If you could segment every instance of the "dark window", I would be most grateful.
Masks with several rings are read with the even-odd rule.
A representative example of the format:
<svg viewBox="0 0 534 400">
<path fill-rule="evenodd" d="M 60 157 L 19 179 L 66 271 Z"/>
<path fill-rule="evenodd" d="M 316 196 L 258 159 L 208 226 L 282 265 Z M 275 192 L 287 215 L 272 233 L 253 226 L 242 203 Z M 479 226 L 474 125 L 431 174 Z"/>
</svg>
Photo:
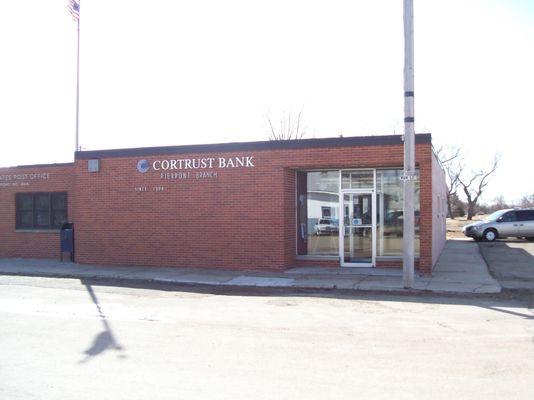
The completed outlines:
<svg viewBox="0 0 534 400">
<path fill-rule="evenodd" d="M 517 219 L 519 221 L 534 221 L 534 210 L 518 210 L 520 211 L 516 211 Z"/>
<path fill-rule="evenodd" d="M 515 222 L 516 220 L 516 213 L 515 211 L 511 211 L 506 213 L 501 217 L 501 222 Z"/>
<path fill-rule="evenodd" d="M 59 229 L 63 223 L 67 222 L 67 193 L 63 192 L 56 192 L 52 193 L 20 193 L 16 194 L 16 229 Z"/>
</svg>

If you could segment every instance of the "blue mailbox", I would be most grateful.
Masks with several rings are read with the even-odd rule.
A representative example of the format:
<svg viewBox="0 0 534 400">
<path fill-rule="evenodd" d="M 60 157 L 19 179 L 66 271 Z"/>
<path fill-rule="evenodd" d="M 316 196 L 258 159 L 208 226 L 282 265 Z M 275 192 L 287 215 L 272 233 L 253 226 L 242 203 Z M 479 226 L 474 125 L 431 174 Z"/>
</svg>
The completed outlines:
<svg viewBox="0 0 534 400">
<path fill-rule="evenodd" d="M 63 252 L 70 252 L 70 258 L 73 263 L 74 259 L 74 223 L 65 223 L 61 226 L 60 233 L 60 245 L 61 261 L 63 261 Z"/>
</svg>

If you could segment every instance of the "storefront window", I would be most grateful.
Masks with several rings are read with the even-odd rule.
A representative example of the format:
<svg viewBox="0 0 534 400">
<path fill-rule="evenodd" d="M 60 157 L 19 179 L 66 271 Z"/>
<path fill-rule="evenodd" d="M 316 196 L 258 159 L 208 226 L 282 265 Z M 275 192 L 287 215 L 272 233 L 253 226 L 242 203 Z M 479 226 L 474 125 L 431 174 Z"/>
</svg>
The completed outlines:
<svg viewBox="0 0 534 400">
<path fill-rule="evenodd" d="M 377 256 L 401 256 L 403 249 L 403 184 L 399 177 L 403 174 L 403 170 L 377 170 L 377 198 Z M 419 181 L 415 181 L 415 254 L 419 256 L 419 217 L 420 213 L 419 194 Z"/>
<path fill-rule="evenodd" d="M 339 217 L 340 207 L 339 200 L 340 170 L 327 171 L 297 172 L 297 218 L 298 222 L 297 245 L 297 254 L 315 256 L 339 256 Z M 372 247 L 376 246 L 376 256 L 402 256 L 403 248 L 403 182 L 400 178 L 404 171 L 400 169 L 381 170 L 377 168 L 375 186 L 375 170 L 353 170 L 341 171 L 341 190 L 350 190 L 353 194 L 356 189 L 361 196 L 366 195 L 370 198 L 372 191 L 376 189 L 376 243 L 370 243 Z M 419 255 L 420 242 L 419 237 L 419 217 L 420 213 L 419 194 L 419 181 L 415 181 L 415 255 Z M 369 214 L 366 224 L 372 224 L 372 214 Z M 350 225 L 345 221 L 345 227 Z"/>
<path fill-rule="evenodd" d="M 299 208 L 298 217 L 299 221 L 298 244 L 298 254 L 306 255 L 339 256 L 339 171 L 299 172 L 297 183 L 298 189 Z"/>
</svg>

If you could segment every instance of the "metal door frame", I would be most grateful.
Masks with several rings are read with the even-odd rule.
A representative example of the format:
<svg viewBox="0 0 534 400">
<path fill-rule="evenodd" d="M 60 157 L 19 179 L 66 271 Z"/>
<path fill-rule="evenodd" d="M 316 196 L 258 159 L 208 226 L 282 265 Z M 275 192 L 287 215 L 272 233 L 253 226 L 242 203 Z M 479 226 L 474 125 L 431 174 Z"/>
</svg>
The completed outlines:
<svg viewBox="0 0 534 400">
<path fill-rule="evenodd" d="M 376 267 L 376 228 L 377 230 L 376 221 L 376 191 L 373 189 L 341 189 L 341 181 L 340 184 L 339 209 L 339 245 L 340 267 Z M 372 253 L 371 262 L 344 262 L 344 234 L 345 230 L 344 219 L 344 194 L 371 194 L 372 219 L 371 224 L 371 230 L 372 234 L 371 239 L 372 243 L 371 244 Z M 341 170 L 340 172 L 340 181 L 341 179 Z"/>
</svg>

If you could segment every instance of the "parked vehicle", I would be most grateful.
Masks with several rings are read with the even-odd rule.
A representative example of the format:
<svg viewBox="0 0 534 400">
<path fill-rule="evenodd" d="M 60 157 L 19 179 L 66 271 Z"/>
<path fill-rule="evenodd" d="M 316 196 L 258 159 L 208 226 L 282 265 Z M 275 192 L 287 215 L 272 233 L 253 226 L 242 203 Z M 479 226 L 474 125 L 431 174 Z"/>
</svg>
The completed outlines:
<svg viewBox="0 0 534 400">
<path fill-rule="evenodd" d="M 472 223 L 463 227 L 462 231 L 465 236 L 471 237 L 477 241 L 483 240 L 492 242 L 498 238 L 512 237 L 525 238 L 530 241 L 534 241 L 534 209 L 506 209 L 497 211 L 490 215 L 485 220 Z"/>
<path fill-rule="evenodd" d="M 394 235 L 398 237 L 403 237 L 403 210 L 393 210 L 395 211 L 390 211 L 386 214 L 384 219 L 383 236 Z M 415 227 L 415 233 L 419 235 L 420 215 L 420 211 L 415 211 L 414 219 Z"/>
<path fill-rule="evenodd" d="M 324 235 L 338 234 L 339 230 L 338 222 L 331 219 L 320 219 L 316 225 L 314 227 L 314 231 L 317 236 Z"/>
</svg>

